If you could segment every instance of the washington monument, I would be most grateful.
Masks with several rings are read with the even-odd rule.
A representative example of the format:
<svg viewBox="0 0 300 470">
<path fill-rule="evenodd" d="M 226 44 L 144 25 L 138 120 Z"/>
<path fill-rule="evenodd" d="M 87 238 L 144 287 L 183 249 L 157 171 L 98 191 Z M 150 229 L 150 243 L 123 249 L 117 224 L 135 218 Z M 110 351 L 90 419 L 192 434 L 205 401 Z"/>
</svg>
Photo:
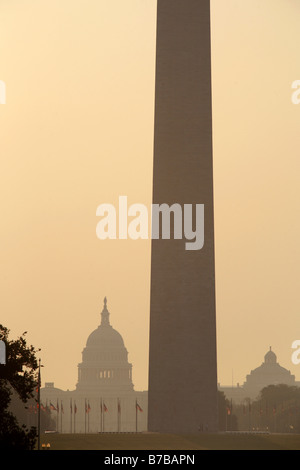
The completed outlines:
<svg viewBox="0 0 300 470">
<path fill-rule="evenodd" d="M 217 430 L 217 390 L 214 237 L 212 140 L 211 67 L 210 20 L 210 0 L 158 0 L 157 19 L 156 84 L 153 189 L 153 204 L 160 204 L 204 204 L 204 244 L 201 249 L 194 251 L 185 250 L 185 239 L 152 239 L 150 330 L 149 383 L 149 412 L 148 425 L 149 431 L 166 432 L 213 432 Z"/>
</svg>

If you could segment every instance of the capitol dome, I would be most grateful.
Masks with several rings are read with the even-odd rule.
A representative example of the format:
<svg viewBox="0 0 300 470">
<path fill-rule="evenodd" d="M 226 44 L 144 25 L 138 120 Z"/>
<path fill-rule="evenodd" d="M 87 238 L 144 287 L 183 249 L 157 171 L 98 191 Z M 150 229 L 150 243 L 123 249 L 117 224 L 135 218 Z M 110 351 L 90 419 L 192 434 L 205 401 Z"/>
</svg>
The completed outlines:
<svg viewBox="0 0 300 470">
<path fill-rule="evenodd" d="M 101 324 L 89 336 L 82 354 L 82 361 L 78 366 L 78 377 L 77 390 L 88 390 L 116 392 L 123 392 L 133 391 L 132 376 L 132 366 L 128 361 L 128 353 L 121 335 L 111 326 L 109 318 L 110 314 L 107 308 L 107 300 L 105 296 L 103 309 L 101 313 Z"/>
<path fill-rule="evenodd" d="M 124 342 L 122 336 L 109 324 L 104 326 L 102 322 L 89 336 L 86 343 L 86 347 L 95 347 L 99 349 L 102 348 L 124 348 Z"/>
<path fill-rule="evenodd" d="M 275 353 L 271 350 L 271 346 L 270 349 L 266 354 L 264 357 L 265 363 L 272 364 L 276 364 L 277 362 L 277 357 Z"/>
</svg>

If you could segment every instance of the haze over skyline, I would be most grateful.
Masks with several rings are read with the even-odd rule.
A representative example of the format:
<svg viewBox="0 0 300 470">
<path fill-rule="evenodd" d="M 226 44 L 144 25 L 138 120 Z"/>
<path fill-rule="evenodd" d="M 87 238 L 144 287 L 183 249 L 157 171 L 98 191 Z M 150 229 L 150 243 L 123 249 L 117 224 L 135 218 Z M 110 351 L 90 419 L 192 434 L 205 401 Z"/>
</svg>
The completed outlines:
<svg viewBox="0 0 300 470">
<path fill-rule="evenodd" d="M 11 330 L 12 338 L 28 330 L 28 341 L 41 350 L 43 364 L 42 379 L 64 389 L 73 389 L 77 381 L 77 368 L 87 337 L 99 324 L 103 300 L 106 295 L 112 325 L 123 337 L 133 368 L 133 382 L 137 390 L 147 389 L 151 240 L 99 240 L 96 236 L 96 208 L 103 203 L 118 204 L 118 197 L 126 194 L 129 203 L 152 204 L 152 188 L 156 2 L 152 0 L 79 0 L 27 1 L 15 3 L 4 1 L 0 3 L 0 78 L 6 85 L 6 104 L 0 106 L 1 170 L 0 174 L 1 220 L 0 322 Z M 212 0 L 213 133 L 216 269 L 218 380 L 221 384 L 243 383 L 250 370 L 260 365 L 270 345 L 277 355 L 279 363 L 300 378 L 300 366 L 291 364 L 292 342 L 299 338 L 300 225 L 298 220 L 299 188 L 300 105 L 292 104 L 292 83 L 300 77 L 298 58 L 300 3 L 296 0 Z"/>
</svg>

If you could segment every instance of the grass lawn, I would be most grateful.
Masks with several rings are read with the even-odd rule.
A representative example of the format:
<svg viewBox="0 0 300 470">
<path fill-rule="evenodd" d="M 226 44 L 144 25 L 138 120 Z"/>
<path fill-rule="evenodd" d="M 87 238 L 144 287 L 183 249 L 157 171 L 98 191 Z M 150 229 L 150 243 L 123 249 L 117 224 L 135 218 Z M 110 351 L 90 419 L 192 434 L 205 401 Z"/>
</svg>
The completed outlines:
<svg viewBox="0 0 300 470">
<path fill-rule="evenodd" d="M 41 436 L 41 445 L 49 443 L 51 450 L 300 450 L 300 434 L 194 434 L 190 435 L 164 434 L 155 433 L 127 434 L 111 434 L 45 434 Z"/>
</svg>

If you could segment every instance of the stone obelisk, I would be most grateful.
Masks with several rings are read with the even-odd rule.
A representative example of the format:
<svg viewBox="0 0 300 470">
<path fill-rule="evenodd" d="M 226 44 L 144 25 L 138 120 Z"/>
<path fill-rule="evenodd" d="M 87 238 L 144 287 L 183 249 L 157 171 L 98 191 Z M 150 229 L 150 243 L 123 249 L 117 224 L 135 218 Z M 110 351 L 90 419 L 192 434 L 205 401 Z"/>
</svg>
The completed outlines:
<svg viewBox="0 0 300 470">
<path fill-rule="evenodd" d="M 162 239 L 152 240 L 149 375 L 149 392 L 148 425 L 149 431 L 166 432 L 213 432 L 217 430 L 217 387 L 214 240 L 213 189 L 211 72 L 210 0 L 158 0 L 157 13 L 157 39 L 153 195 L 153 204 L 168 204 L 179 203 L 183 209 L 184 204 L 204 204 L 205 218 L 204 247 L 197 251 L 185 250 L 185 240 L 172 239 L 168 240 Z"/>
</svg>

